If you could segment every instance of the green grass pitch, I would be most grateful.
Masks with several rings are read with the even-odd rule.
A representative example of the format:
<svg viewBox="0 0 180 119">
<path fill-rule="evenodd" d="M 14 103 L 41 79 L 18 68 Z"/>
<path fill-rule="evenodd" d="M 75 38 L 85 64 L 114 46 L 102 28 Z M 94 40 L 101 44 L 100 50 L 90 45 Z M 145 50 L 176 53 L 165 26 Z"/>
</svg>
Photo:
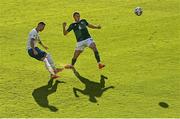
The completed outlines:
<svg viewBox="0 0 180 119">
<path fill-rule="evenodd" d="M 180 0 L 0 0 L 0 117 L 103 117 L 162 117 L 180 117 Z M 95 41 L 101 56 L 102 62 L 106 64 L 106 68 L 102 70 L 98 70 L 95 58 L 93 52 L 88 48 L 82 53 L 77 61 L 76 66 L 77 71 L 75 76 L 72 70 L 64 70 L 60 75 L 60 80 L 66 83 L 55 83 L 52 89 L 48 88 L 49 75 L 45 68 L 43 63 L 35 60 L 29 57 L 26 51 L 26 44 L 29 31 L 34 28 L 39 21 L 43 21 L 47 24 L 45 30 L 40 35 L 42 40 L 49 48 L 48 52 L 52 55 L 57 65 L 61 67 L 65 64 L 70 63 L 74 50 L 76 42 L 73 32 L 64 37 L 62 33 L 62 24 L 65 20 L 69 24 L 73 22 L 72 13 L 79 10 L 82 18 L 93 24 L 101 24 L 102 30 L 96 30 L 88 29 L 91 35 Z M 143 12 L 142 16 L 135 16 L 133 9 L 138 6 L 143 7 Z M 102 89 L 100 83 L 101 75 L 109 78 L 105 82 L 106 91 Z M 90 95 L 90 96 L 77 92 L 78 97 L 75 96 L 73 89 L 80 89 L 84 92 Z M 93 102 L 96 98 L 97 102 Z"/>
</svg>

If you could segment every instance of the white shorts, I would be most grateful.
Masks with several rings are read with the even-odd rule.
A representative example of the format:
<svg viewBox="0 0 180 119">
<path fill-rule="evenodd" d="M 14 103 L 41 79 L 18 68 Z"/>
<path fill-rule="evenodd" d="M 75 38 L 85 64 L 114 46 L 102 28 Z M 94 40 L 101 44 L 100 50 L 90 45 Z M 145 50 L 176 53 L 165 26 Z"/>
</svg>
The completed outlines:
<svg viewBox="0 0 180 119">
<path fill-rule="evenodd" d="M 94 43 L 93 39 L 92 38 L 88 38 L 88 39 L 78 42 L 77 41 L 76 48 L 75 50 L 79 50 L 83 51 L 84 49 L 84 48 L 88 47 L 93 43 Z"/>
</svg>

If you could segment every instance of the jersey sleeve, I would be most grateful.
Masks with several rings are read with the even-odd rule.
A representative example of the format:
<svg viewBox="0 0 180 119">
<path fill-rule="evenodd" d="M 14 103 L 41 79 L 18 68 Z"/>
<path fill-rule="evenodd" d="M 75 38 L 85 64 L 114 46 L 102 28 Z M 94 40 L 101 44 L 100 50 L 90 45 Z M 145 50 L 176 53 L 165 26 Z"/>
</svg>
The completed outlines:
<svg viewBox="0 0 180 119">
<path fill-rule="evenodd" d="M 86 26 L 89 24 L 85 19 L 82 20 L 85 22 Z"/>
<path fill-rule="evenodd" d="M 30 34 L 30 39 L 35 39 L 36 37 L 36 33 L 32 32 Z"/>
<path fill-rule="evenodd" d="M 68 27 L 67 31 L 70 32 L 73 28 L 74 25 L 72 24 Z"/>
</svg>

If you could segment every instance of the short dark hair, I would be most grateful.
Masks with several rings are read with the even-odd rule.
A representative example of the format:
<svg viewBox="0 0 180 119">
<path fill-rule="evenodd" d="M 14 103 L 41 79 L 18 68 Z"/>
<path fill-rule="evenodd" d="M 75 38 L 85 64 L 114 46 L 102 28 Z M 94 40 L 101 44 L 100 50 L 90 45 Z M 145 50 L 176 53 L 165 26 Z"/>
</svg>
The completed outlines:
<svg viewBox="0 0 180 119">
<path fill-rule="evenodd" d="M 73 18 L 76 14 L 80 15 L 80 13 L 78 12 L 74 12 L 73 14 Z"/>
<path fill-rule="evenodd" d="M 42 24 L 40 25 L 47 25 L 43 22 L 39 22 L 38 25 Z"/>
</svg>

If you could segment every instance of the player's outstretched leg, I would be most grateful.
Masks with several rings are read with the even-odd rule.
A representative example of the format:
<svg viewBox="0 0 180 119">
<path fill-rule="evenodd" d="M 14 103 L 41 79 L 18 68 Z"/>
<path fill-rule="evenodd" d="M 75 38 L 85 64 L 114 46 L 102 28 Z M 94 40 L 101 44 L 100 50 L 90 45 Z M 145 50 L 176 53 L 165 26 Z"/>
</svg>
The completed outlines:
<svg viewBox="0 0 180 119">
<path fill-rule="evenodd" d="M 48 52 L 47 57 L 47 59 L 49 63 L 53 69 L 56 75 L 58 72 L 64 71 L 62 70 L 65 68 L 56 68 L 55 64 L 50 54 Z"/>
<path fill-rule="evenodd" d="M 48 61 L 47 57 L 43 57 L 45 58 L 42 58 L 42 60 L 45 64 L 46 69 L 50 72 L 52 80 L 53 79 L 55 79 L 59 77 L 59 76 L 56 75 L 52 67 Z"/>
<path fill-rule="evenodd" d="M 71 64 L 66 65 L 65 67 L 66 69 L 70 69 L 74 68 L 74 66 L 76 62 L 77 59 L 82 52 L 81 50 L 75 50 L 74 55 L 72 59 Z"/>
<path fill-rule="evenodd" d="M 101 63 L 100 56 L 98 51 L 96 47 L 96 44 L 94 42 L 90 44 L 89 47 L 93 50 L 96 60 L 98 64 L 99 69 L 103 69 L 101 68 L 105 67 L 105 65 Z"/>
</svg>

